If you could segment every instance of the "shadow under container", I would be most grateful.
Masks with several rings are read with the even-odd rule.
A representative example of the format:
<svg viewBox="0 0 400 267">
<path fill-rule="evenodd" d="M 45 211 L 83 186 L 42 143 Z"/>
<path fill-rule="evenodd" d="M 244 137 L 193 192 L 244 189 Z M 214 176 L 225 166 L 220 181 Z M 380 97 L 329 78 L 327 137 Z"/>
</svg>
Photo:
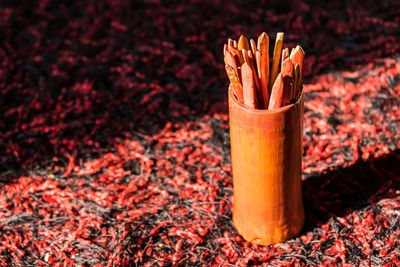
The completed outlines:
<svg viewBox="0 0 400 267">
<path fill-rule="evenodd" d="M 260 110 L 250 108 L 239 102 L 230 87 L 229 92 L 229 119 L 234 192 L 233 215 L 234 226 L 244 239 L 255 244 L 266 245 L 283 242 L 296 236 L 302 229 L 304 222 L 304 210 L 302 196 L 302 151 L 304 100 L 303 91 L 295 103 L 287 105 L 275 110 Z"/>
</svg>

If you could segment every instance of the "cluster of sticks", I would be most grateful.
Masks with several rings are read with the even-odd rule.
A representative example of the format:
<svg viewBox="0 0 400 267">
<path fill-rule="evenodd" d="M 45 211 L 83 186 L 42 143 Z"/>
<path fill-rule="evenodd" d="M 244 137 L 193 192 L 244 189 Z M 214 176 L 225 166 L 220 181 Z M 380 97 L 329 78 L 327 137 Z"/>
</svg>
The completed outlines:
<svg viewBox="0 0 400 267">
<path fill-rule="evenodd" d="M 284 33 L 277 33 L 271 67 L 269 61 L 269 38 L 265 32 L 258 36 L 257 45 L 252 38 L 249 45 L 247 38 L 242 35 L 238 41 L 230 39 L 228 39 L 228 44 L 224 44 L 224 51 L 225 68 L 235 95 L 239 101 L 251 108 L 258 109 L 275 109 L 296 101 L 300 94 L 301 90 L 301 76 L 304 57 L 305 53 L 299 45 L 292 49 L 289 56 L 289 48 L 282 49 L 283 43 Z"/>
</svg>

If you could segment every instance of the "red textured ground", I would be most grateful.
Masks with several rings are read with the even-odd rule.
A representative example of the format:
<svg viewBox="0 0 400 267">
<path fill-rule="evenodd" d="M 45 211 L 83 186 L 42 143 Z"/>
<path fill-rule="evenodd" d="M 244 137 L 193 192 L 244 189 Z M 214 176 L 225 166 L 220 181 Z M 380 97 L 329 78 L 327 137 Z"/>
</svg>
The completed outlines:
<svg viewBox="0 0 400 267">
<path fill-rule="evenodd" d="M 43 0 L 30 2 L 7 1 L 0 4 L 0 206 L 0 265 L 79 265 L 83 266 L 122 265 L 243 265 L 248 264 L 303 265 L 342 264 L 346 266 L 395 266 L 400 260 L 400 37 L 399 1 L 325 1 L 324 6 L 319 6 L 317 1 L 303 1 L 296 6 L 290 1 L 250 1 L 242 4 L 223 1 L 194 1 L 184 4 L 174 1 L 69 1 L 64 4 Z M 279 30 L 286 33 L 285 43 L 290 47 L 300 43 L 306 52 L 305 71 L 304 179 L 303 186 L 307 223 L 300 236 L 285 243 L 264 247 L 249 244 L 238 235 L 231 222 L 232 186 L 227 109 L 227 79 L 223 66 L 222 48 L 228 37 L 237 38 L 241 33 L 254 37 L 263 31 L 271 35 Z"/>
</svg>

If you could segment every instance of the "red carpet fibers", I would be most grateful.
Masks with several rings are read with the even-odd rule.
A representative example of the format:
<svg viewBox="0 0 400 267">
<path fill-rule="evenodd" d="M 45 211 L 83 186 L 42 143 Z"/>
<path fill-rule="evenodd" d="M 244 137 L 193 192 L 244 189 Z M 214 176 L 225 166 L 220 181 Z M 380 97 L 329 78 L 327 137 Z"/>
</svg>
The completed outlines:
<svg viewBox="0 0 400 267">
<path fill-rule="evenodd" d="M 324 1 L 324 7 L 317 1 L 275 1 L 245 1 L 241 3 L 222 1 L 191 1 L 185 4 L 175 1 L 42 1 L 3 1 L 0 5 L 0 205 L 0 265 L 40 266 L 185 265 L 230 265 L 261 264 L 283 266 L 340 264 L 344 266 L 395 266 L 400 260 L 400 44 L 399 1 Z M 224 72 L 222 48 L 228 37 L 237 38 L 242 33 L 250 37 L 258 36 L 264 30 L 273 38 L 278 30 L 286 32 L 285 43 L 290 47 L 300 43 L 307 53 L 305 64 L 304 180 L 303 185 L 306 219 L 304 230 L 298 237 L 287 242 L 265 247 L 250 245 L 239 236 L 231 223 L 232 185 L 227 106 L 227 78 Z"/>
</svg>

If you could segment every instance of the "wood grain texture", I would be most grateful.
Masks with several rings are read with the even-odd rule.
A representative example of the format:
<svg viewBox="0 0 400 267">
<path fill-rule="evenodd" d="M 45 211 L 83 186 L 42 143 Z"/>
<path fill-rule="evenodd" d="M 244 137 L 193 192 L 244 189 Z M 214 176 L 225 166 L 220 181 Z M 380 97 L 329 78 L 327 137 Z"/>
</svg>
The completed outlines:
<svg viewBox="0 0 400 267">
<path fill-rule="evenodd" d="M 283 42 L 284 37 L 284 33 L 280 32 L 281 33 L 277 33 L 274 49 L 273 56 L 273 60 L 271 68 L 269 84 L 269 87 L 270 91 L 278 75 L 278 72 L 281 55 Z"/>
<path fill-rule="evenodd" d="M 271 91 L 271 95 L 270 100 L 268 107 L 269 110 L 277 109 L 277 108 L 281 107 L 282 102 L 284 85 L 282 77 L 282 76 L 281 72 L 276 79 Z"/>
<path fill-rule="evenodd" d="M 260 52 L 260 56 L 259 62 L 260 60 L 260 65 L 259 70 L 260 68 L 259 77 L 260 81 L 263 104 L 263 105 L 266 110 L 268 108 L 270 93 L 268 86 L 270 69 L 269 71 L 269 40 L 268 35 L 264 32 L 259 36 L 257 44 L 258 49 Z"/>
</svg>

